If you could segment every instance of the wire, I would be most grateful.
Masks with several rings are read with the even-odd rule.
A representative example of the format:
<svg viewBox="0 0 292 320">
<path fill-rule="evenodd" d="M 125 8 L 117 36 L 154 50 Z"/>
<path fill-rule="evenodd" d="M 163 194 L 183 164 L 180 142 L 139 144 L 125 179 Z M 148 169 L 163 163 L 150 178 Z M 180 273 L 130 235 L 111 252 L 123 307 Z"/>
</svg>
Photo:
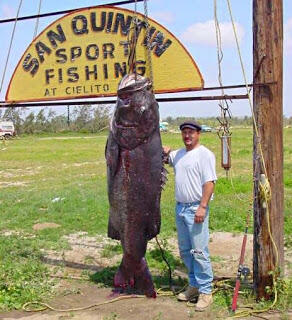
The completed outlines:
<svg viewBox="0 0 292 320">
<path fill-rule="evenodd" d="M 46 17 L 50 16 L 59 15 L 70 13 L 76 11 L 85 9 L 89 9 L 97 7 L 109 6 L 111 5 L 116 6 L 130 4 L 134 2 L 134 1 L 141 2 L 145 0 L 124 0 L 126 1 L 111 2 L 105 3 L 101 5 L 84 7 L 80 7 L 72 9 L 65 10 L 59 11 L 50 12 L 38 15 L 34 15 L 19 17 L 18 20 L 19 21 L 27 20 Z M 9 19 L 4 19 L 0 20 L 0 24 L 5 23 L 13 22 L 16 19 L 14 18 L 7 18 Z"/>
<path fill-rule="evenodd" d="M 36 23 L 34 33 L 33 39 L 35 39 L 37 34 L 39 24 L 40 12 L 41 10 L 42 0 L 39 0 L 38 12 L 38 16 L 36 20 Z"/>
<path fill-rule="evenodd" d="M 13 41 L 16 28 L 16 23 L 17 25 L 18 18 L 22 3 L 23 0 L 20 0 L 16 16 L 12 33 L 10 40 L 9 48 L 8 51 L 7 55 L 4 69 L 1 82 L 0 88 L 0 92 L 2 91 L 4 79 L 6 74 L 7 67 L 9 59 L 12 46 Z"/>
</svg>

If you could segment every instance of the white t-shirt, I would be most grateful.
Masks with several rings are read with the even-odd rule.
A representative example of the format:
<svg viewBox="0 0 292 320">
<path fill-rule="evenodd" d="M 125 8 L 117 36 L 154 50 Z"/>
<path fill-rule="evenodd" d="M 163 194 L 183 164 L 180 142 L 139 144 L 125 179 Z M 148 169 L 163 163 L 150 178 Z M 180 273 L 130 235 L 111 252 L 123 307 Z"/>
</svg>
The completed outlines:
<svg viewBox="0 0 292 320">
<path fill-rule="evenodd" d="M 212 151 L 201 145 L 193 150 L 188 151 L 184 148 L 177 150 L 171 152 L 169 156 L 169 164 L 174 167 L 175 177 L 175 197 L 178 202 L 186 203 L 200 201 L 202 196 L 203 186 L 207 181 L 216 181 L 217 179 L 215 168 L 215 157 Z"/>
</svg>

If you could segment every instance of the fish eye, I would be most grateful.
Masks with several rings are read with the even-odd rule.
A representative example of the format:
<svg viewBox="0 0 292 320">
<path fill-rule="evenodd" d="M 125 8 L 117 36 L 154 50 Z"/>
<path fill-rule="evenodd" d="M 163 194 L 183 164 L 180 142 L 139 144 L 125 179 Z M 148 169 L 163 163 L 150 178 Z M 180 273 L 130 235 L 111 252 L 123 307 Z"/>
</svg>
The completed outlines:
<svg viewBox="0 0 292 320">
<path fill-rule="evenodd" d="M 119 95 L 119 97 L 123 102 L 125 105 L 131 104 L 130 103 L 130 98 L 131 96 L 129 94 L 123 93 Z"/>
</svg>

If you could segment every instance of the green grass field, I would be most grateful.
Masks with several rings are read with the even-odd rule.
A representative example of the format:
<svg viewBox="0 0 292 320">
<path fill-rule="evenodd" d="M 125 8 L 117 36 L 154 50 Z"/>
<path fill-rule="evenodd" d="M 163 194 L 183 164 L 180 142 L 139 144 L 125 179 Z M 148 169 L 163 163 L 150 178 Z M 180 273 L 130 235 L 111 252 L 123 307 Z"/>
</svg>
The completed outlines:
<svg viewBox="0 0 292 320">
<path fill-rule="evenodd" d="M 62 238 L 63 235 L 85 230 L 89 235 L 106 234 L 107 229 L 108 209 L 106 179 L 106 166 L 104 156 L 104 149 L 107 137 L 105 133 L 97 136 L 80 134 L 26 136 L 8 141 L 5 146 L 0 140 L 0 301 L 0 309 L 19 308 L 23 302 L 42 297 L 48 291 L 49 283 L 45 280 L 47 271 L 40 259 L 41 251 L 51 249 L 60 250 L 68 245 Z M 218 179 L 215 196 L 212 202 L 210 228 L 217 231 L 243 232 L 247 210 L 251 208 L 252 198 L 252 129 L 234 129 L 232 137 L 232 180 L 226 179 L 225 172 L 220 166 L 220 141 L 215 133 L 203 133 L 200 141 L 215 153 L 217 160 L 217 169 Z M 284 129 L 285 226 L 286 242 L 291 245 L 288 235 L 292 233 L 292 129 Z M 161 234 L 164 239 L 175 235 L 173 170 L 169 168 L 169 180 L 162 197 L 162 226 Z M 170 133 L 162 133 L 163 144 L 175 149 L 182 146 L 180 134 Z M 61 225 L 61 228 L 33 231 L 33 225 L 43 222 L 53 222 Z"/>
</svg>

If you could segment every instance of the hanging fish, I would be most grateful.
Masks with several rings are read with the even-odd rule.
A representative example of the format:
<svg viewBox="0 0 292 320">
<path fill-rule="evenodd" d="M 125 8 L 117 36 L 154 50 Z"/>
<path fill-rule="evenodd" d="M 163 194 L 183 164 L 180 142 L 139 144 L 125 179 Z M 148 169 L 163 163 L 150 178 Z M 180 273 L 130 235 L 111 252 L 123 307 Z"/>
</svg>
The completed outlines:
<svg viewBox="0 0 292 320">
<path fill-rule="evenodd" d="M 132 287 L 149 297 L 157 297 L 145 257 L 147 242 L 158 234 L 160 230 L 160 204 L 161 188 L 166 179 L 162 161 L 162 148 L 159 127 L 159 116 L 158 105 L 153 94 L 150 80 L 135 74 L 131 74 L 124 77 L 118 87 L 118 95 L 116 107 L 111 123 L 109 136 L 107 142 L 106 151 L 108 194 L 110 207 L 108 229 L 108 236 L 114 239 L 121 240 L 123 251 L 122 261 L 114 278 L 114 287 L 121 288 Z"/>
</svg>

